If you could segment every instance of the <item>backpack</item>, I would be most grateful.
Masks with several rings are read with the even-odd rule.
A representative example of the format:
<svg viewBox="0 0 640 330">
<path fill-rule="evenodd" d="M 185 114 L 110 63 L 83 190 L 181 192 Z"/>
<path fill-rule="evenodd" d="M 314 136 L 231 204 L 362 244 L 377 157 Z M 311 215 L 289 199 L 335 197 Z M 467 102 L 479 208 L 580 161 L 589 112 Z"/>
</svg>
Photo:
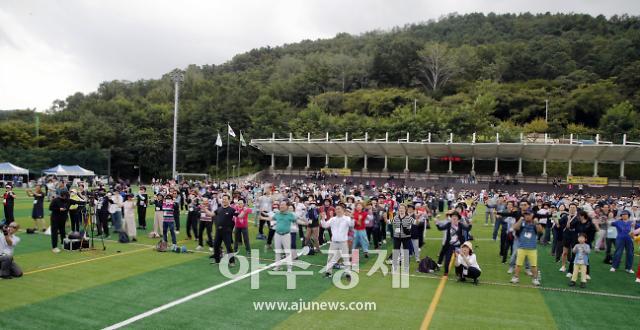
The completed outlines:
<svg viewBox="0 0 640 330">
<path fill-rule="evenodd" d="M 309 253 L 308 251 L 307 255 L 315 255 L 316 253 L 312 242 L 310 240 L 309 243 L 307 245 L 309 248 Z"/>
<path fill-rule="evenodd" d="M 167 248 L 168 244 L 164 240 L 160 240 L 156 245 L 156 251 L 161 252 L 166 252 L 168 247 Z"/>
<path fill-rule="evenodd" d="M 119 234 L 119 240 L 117 240 L 121 243 L 129 243 L 130 241 L 129 237 L 126 232 L 122 231 Z"/>
<path fill-rule="evenodd" d="M 434 260 L 427 256 L 421 260 L 419 264 L 418 271 L 422 273 L 432 273 L 439 270 L 440 268 Z"/>
<path fill-rule="evenodd" d="M 319 219 L 319 212 L 317 208 L 310 208 L 307 213 L 307 218 L 312 221 L 315 221 Z"/>
<path fill-rule="evenodd" d="M 182 245 L 184 246 L 175 246 L 172 250 L 173 252 L 178 253 L 187 253 L 189 252 L 186 246 Z"/>
</svg>

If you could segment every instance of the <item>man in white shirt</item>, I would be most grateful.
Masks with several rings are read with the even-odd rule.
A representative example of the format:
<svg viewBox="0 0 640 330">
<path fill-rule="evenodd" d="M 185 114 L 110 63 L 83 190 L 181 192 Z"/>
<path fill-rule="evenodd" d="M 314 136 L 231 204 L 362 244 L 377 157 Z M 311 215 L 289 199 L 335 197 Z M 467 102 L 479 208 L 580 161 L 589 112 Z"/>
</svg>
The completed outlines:
<svg viewBox="0 0 640 330">
<path fill-rule="evenodd" d="M 119 190 L 116 190 L 116 193 L 114 194 L 109 193 L 107 196 L 112 202 L 109 206 L 109 213 L 111 214 L 112 222 L 114 227 L 114 231 L 119 233 L 121 231 L 122 223 L 122 209 L 124 202 Z"/>
<path fill-rule="evenodd" d="M 328 220 L 323 215 L 321 221 L 322 228 L 331 228 L 332 235 L 330 244 L 328 260 L 325 271 L 325 277 L 331 277 L 333 267 L 342 256 L 343 259 L 347 278 L 349 278 L 350 264 L 348 241 L 348 230 L 354 226 L 354 220 L 345 215 L 345 206 L 342 204 L 338 204 L 335 208 L 336 215 Z"/>
<path fill-rule="evenodd" d="M 22 271 L 13 259 L 14 249 L 16 245 L 20 242 L 20 238 L 14 235 L 20 227 L 15 221 L 6 227 L 4 231 L 0 235 L 0 278 L 5 279 L 10 279 L 14 277 L 20 277 L 23 275 Z"/>
<path fill-rule="evenodd" d="M 259 207 L 259 213 L 266 212 L 271 212 L 271 207 L 274 201 L 271 195 L 270 187 L 265 187 L 265 194 L 259 197 L 257 203 Z M 264 240 L 267 238 L 264 234 L 263 229 L 264 225 L 268 222 L 262 219 L 259 219 L 259 232 L 257 235 L 257 239 Z"/>
</svg>

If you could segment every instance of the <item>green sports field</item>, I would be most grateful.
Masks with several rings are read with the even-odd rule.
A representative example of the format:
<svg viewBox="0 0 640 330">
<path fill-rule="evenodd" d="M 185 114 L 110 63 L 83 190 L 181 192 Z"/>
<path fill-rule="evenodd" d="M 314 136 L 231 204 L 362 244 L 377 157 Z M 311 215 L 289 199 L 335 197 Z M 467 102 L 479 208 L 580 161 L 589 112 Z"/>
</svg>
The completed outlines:
<svg viewBox="0 0 640 330">
<path fill-rule="evenodd" d="M 125 327 L 134 329 L 278 328 L 314 329 L 323 328 L 417 329 L 426 324 L 435 329 L 446 328 L 503 329 L 635 328 L 635 315 L 640 308 L 640 285 L 634 283 L 634 276 L 622 272 L 610 273 L 601 253 L 592 255 L 592 279 L 586 289 L 569 289 L 567 279 L 549 254 L 548 248 L 539 248 L 539 263 L 542 274 L 542 288 L 532 288 L 528 277 L 523 274 L 520 285 L 510 285 L 506 265 L 501 264 L 498 255 L 498 243 L 491 240 L 491 227 L 484 227 L 484 210 L 480 208 L 473 231 L 475 251 L 483 271 L 480 286 L 457 282 L 453 279 L 441 281 L 439 276 L 424 275 L 415 272 L 416 263 L 412 263 L 409 289 L 393 289 L 391 276 L 383 276 L 380 272 L 368 277 L 365 272 L 373 265 L 372 259 L 361 259 L 358 286 L 349 290 L 339 289 L 317 272 L 326 261 L 326 255 L 304 256 L 303 260 L 311 264 L 312 276 L 298 276 L 297 290 L 286 290 L 286 277 L 260 272 L 260 289 L 251 290 L 249 278 L 218 286 L 212 291 L 136 321 Z M 218 266 L 209 264 L 208 252 L 182 254 L 153 252 L 152 248 L 158 240 L 146 238 L 146 233 L 139 231 L 139 243 L 121 244 L 114 241 L 106 241 L 107 250 L 103 252 L 100 240 L 96 241 L 96 251 L 51 253 L 50 236 L 25 234 L 24 228 L 34 226 L 30 218 L 32 202 L 22 190 L 16 190 L 18 197 L 16 215 L 24 230 L 19 235 L 22 240 L 16 251 L 16 260 L 26 274 L 22 278 L 0 281 L 0 329 L 102 329 L 208 288 L 231 281 L 220 273 Z M 253 303 L 262 301 L 305 302 L 376 302 L 376 311 L 257 311 Z M 422 254 L 436 258 L 442 234 L 431 229 Z M 261 249 L 261 263 L 272 263 L 273 252 L 263 252 L 264 241 L 253 240 L 258 229 L 251 227 L 252 247 Z M 177 238 L 191 250 L 197 245 L 194 241 L 185 241 L 185 233 L 183 227 Z M 148 224 L 152 221 L 152 209 L 148 213 Z M 181 219 L 184 228 L 185 214 Z"/>
</svg>

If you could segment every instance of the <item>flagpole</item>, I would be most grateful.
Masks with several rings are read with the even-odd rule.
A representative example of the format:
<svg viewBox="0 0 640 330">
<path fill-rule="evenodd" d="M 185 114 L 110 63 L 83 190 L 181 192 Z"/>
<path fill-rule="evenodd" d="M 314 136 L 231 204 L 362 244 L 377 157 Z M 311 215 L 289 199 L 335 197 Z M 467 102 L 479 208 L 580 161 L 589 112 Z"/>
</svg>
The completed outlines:
<svg viewBox="0 0 640 330">
<path fill-rule="evenodd" d="M 217 140 L 220 135 L 219 134 L 219 130 L 217 135 L 216 142 L 216 180 L 218 180 L 219 170 L 219 151 L 218 140 Z"/>
<path fill-rule="evenodd" d="M 228 182 L 229 176 L 229 138 L 230 134 L 229 129 L 230 125 L 228 122 L 227 135 L 227 149 L 226 166 L 226 176 Z"/>
<path fill-rule="evenodd" d="M 241 154 L 242 136 L 242 132 L 240 129 L 240 137 L 241 137 L 238 142 L 238 168 L 237 177 L 239 178 L 241 158 Z"/>
</svg>

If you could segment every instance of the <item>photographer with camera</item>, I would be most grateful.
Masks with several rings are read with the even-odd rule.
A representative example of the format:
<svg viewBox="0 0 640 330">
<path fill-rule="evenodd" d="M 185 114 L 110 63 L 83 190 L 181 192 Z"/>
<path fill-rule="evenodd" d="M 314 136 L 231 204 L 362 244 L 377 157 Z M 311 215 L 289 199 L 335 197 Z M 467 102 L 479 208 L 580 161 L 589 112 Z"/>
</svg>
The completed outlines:
<svg viewBox="0 0 640 330">
<path fill-rule="evenodd" d="M 49 208 L 51 212 L 51 234 L 52 252 L 57 253 L 61 252 L 58 246 L 58 235 L 60 236 L 60 240 L 64 239 L 66 234 L 65 229 L 66 222 L 69 214 L 69 210 L 72 205 L 85 205 L 87 202 L 74 200 L 70 199 L 69 191 L 62 191 L 59 197 L 54 198 L 51 202 Z"/>
<path fill-rule="evenodd" d="M 81 228 L 82 218 L 86 211 L 84 205 L 74 204 L 69 207 L 69 214 L 71 221 L 71 232 L 79 232 Z M 70 189 L 70 196 L 71 200 L 78 202 L 86 202 L 86 199 L 84 195 L 84 191 L 82 189 L 78 190 L 74 189 Z"/>
<path fill-rule="evenodd" d="M 15 246 L 20 242 L 20 238 L 15 235 L 19 228 L 19 224 L 15 222 L 2 226 L 2 235 L 0 235 L 0 278 L 5 279 L 10 279 L 16 277 L 21 277 L 23 273 L 19 266 L 13 261 L 14 250 Z"/>
</svg>

